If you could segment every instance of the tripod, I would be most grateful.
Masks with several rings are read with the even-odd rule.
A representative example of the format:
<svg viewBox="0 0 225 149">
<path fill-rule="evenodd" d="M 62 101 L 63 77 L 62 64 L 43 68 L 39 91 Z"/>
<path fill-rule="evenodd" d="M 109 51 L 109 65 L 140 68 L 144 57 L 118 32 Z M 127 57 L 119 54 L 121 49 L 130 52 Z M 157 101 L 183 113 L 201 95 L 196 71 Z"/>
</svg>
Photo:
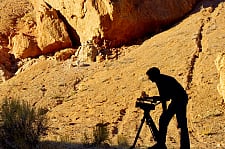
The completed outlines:
<svg viewBox="0 0 225 149">
<path fill-rule="evenodd" d="M 139 136 L 143 125 L 146 120 L 146 124 L 148 125 L 151 132 L 153 136 L 153 139 L 156 141 L 158 141 L 158 130 L 152 118 L 149 113 L 152 109 L 148 108 L 146 109 L 144 109 L 144 115 L 141 121 L 141 123 L 137 133 L 133 144 L 130 148 L 131 149 L 135 148 L 135 146 L 137 142 Z"/>
</svg>

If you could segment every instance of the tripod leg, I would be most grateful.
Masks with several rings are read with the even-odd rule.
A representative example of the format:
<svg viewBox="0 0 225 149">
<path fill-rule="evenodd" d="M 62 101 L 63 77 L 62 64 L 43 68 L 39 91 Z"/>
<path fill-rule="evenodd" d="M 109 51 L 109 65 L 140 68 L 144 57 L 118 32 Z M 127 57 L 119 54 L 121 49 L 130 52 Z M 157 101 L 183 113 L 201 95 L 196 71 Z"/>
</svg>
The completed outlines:
<svg viewBox="0 0 225 149">
<path fill-rule="evenodd" d="M 149 114 L 149 112 L 147 112 L 144 114 L 146 118 L 146 122 L 149 127 L 150 130 L 152 134 L 155 141 L 158 141 L 158 133 L 159 133 L 157 128 L 152 118 Z"/>
<path fill-rule="evenodd" d="M 146 122 L 149 127 L 150 130 L 152 134 L 154 139 L 157 143 L 158 146 L 157 147 L 155 146 L 152 148 L 163 149 L 167 149 L 166 144 L 161 144 L 159 138 L 160 140 L 159 136 L 159 132 L 152 118 L 149 114 L 150 113 L 146 113 L 145 118 L 146 116 Z"/>
<path fill-rule="evenodd" d="M 130 148 L 131 149 L 135 148 L 135 146 L 137 142 L 139 136 L 143 125 L 145 121 L 145 116 L 142 117 L 144 118 L 142 118 L 140 126 L 137 133 L 133 144 Z"/>
</svg>

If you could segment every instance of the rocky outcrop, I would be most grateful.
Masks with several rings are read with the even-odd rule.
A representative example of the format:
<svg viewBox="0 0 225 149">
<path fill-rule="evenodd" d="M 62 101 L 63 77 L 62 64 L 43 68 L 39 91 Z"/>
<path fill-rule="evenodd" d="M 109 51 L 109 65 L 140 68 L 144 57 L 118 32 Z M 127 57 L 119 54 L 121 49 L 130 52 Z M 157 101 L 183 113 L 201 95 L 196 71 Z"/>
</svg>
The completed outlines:
<svg viewBox="0 0 225 149">
<path fill-rule="evenodd" d="M 30 15 L 24 16 L 26 17 L 21 19 L 21 20 L 25 20 L 24 22 L 19 24 L 19 29 L 18 34 L 14 36 L 10 42 L 12 47 L 11 53 L 17 58 L 22 59 L 30 57 L 35 57 L 43 54 L 55 52 L 59 50 L 65 48 L 70 47 L 72 46 L 70 38 L 67 32 L 66 26 L 65 26 L 63 22 L 59 17 L 56 10 L 52 8 L 50 8 L 43 2 L 38 5 L 40 6 L 35 9 L 36 11 L 32 13 L 34 14 L 29 14 L 35 18 L 33 21 L 31 17 L 29 19 L 28 16 Z"/>
<path fill-rule="evenodd" d="M 119 1 L 105 0 L 88 1 L 84 0 L 78 0 L 74 1 L 64 0 L 55 1 L 51 0 L 30 0 L 34 7 L 35 14 L 33 13 L 35 20 L 31 20 L 33 26 L 29 27 L 29 32 L 24 31 L 25 27 L 19 31 L 19 35 L 13 36 L 12 44 L 13 46 L 11 52 L 18 58 L 23 58 L 39 56 L 39 55 L 58 51 L 65 48 L 71 47 L 72 43 L 84 43 L 88 41 L 93 40 L 97 46 L 112 47 L 118 46 L 139 38 L 154 32 L 159 32 L 163 27 L 172 23 L 183 16 L 192 9 L 194 5 L 198 0 L 177 0 L 155 1 L 144 0 L 141 2 L 137 0 L 132 1 L 124 0 Z M 33 34 L 30 34 L 30 27 L 32 30 Z M 78 41 L 70 41 L 74 39 Z"/>
<path fill-rule="evenodd" d="M 27 13 L 33 10 L 33 6 L 32 5 L 29 1 L 30 0 L 1 0 L 0 3 L 0 15 L 1 13 L 0 22 L 0 32 L 5 35 L 9 35 L 15 31 L 13 28 L 16 26 L 17 21 Z"/>
<path fill-rule="evenodd" d="M 142 0 L 141 2 L 138 0 L 132 0 L 134 1 L 126 0 L 115 1 L 111 0 L 75 0 L 77 1 L 61 0 L 56 1 L 54 0 L 46 0 L 46 2 L 54 8 L 59 10 L 66 19 L 71 26 L 75 29 L 77 33 L 80 38 L 80 43 L 85 42 L 94 38 L 98 38 L 99 39 L 97 44 L 102 45 L 104 40 L 109 41 L 109 46 L 114 47 L 128 42 L 139 38 L 154 32 L 158 32 L 165 26 L 169 25 L 178 19 L 182 17 L 189 11 L 193 8 L 194 4 L 200 0 L 172 0 L 156 1 Z"/>
<path fill-rule="evenodd" d="M 84 43 L 82 43 L 82 44 L 78 49 L 75 54 L 75 56 L 77 56 L 78 61 L 83 62 L 92 62 L 96 61 L 96 56 L 97 56 L 99 51 L 98 47 L 94 45 L 92 41 L 88 41 Z"/>
<path fill-rule="evenodd" d="M 40 49 L 37 45 L 37 43 L 35 39 L 35 37 L 23 34 L 24 33 L 19 33 L 21 34 L 15 35 L 12 39 L 12 45 L 13 43 L 11 53 L 17 58 L 21 58 L 34 57 L 40 54 L 41 54 L 41 50 Z"/>
<path fill-rule="evenodd" d="M 70 38 L 67 32 L 66 27 L 62 20 L 59 18 L 56 10 L 52 8 L 48 8 L 47 6 L 40 5 L 42 6 L 39 6 L 44 8 L 40 8 L 38 12 L 36 17 L 37 21 L 37 38 L 38 46 L 44 54 L 46 53 L 53 52 L 57 51 L 61 49 L 70 47 L 72 46 Z"/>
</svg>

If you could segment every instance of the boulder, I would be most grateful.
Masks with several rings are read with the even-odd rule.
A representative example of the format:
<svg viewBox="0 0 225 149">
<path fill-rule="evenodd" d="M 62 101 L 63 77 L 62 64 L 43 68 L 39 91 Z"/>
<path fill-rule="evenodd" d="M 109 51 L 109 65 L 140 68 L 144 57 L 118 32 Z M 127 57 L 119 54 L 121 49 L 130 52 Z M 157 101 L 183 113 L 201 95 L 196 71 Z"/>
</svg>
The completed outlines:
<svg viewBox="0 0 225 149">
<path fill-rule="evenodd" d="M 75 54 L 76 58 L 77 56 L 78 61 L 83 62 L 95 62 L 96 60 L 96 56 L 98 55 L 99 49 L 98 47 L 94 45 L 92 41 L 88 41 L 84 43 L 82 43 L 82 44 L 78 49 Z"/>
<path fill-rule="evenodd" d="M 49 5 L 58 10 L 65 17 L 68 22 L 75 30 L 80 39 L 80 43 L 82 43 L 95 38 L 99 38 L 99 42 L 97 44 L 101 45 L 105 40 L 110 42 L 108 46 L 113 47 L 118 46 L 131 41 L 150 34 L 155 32 L 159 32 L 162 28 L 173 23 L 182 17 L 190 11 L 198 0 L 159 0 L 155 1 L 145 0 L 106 0 L 78 0 L 74 1 L 66 0 L 45 0 Z"/>
<path fill-rule="evenodd" d="M 57 59 L 55 60 L 64 61 L 68 59 L 72 57 L 71 56 L 75 54 L 75 49 L 69 48 L 68 49 L 64 49 L 56 52 L 54 55 L 54 57 Z"/>
<path fill-rule="evenodd" d="M 65 48 L 70 47 L 72 46 L 70 38 L 67 32 L 66 26 L 64 25 L 63 21 L 59 18 L 56 10 L 48 6 L 42 1 L 38 1 L 37 0 L 38 4 L 34 11 L 29 13 L 22 18 L 19 22 L 17 26 L 18 30 L 16 35 L 9 41 L 9 46 L 11 46 L 11 53 L 15 55 L 16 58 L 22 59 L 26 58 L 39 56 L 43 54 L 52 53 Z"/>
<path fill-rule="evenodd" d="M 22 33 L 18 33 L 20 34 L 14 36 L 12 39 L 12 48 L 11 52 L 15 57 L 16 58 L 22 59 L 25 58 L 30 57 L 34 57 L 41 54 L 41 51 L 37 44 L 36 39 L 34 36 L 30 36 Z"/>
<path fill-rule="evenodd" d="M 37 23 L 37 40 L 38 46 L 41 50 L 43 54 L 49 53 L 51 52 L 55 52 L 61 49 L 67 48 L 72 46 L 72 44 L 68 33 L 65 25 L 63 21 L 59 18 L 56 10 L 52 8 L 49 8 L 46 4 L 45 6 L 44 4 L 39 6 L 39 11 L 37 11 L 36 19 Z"/>
</svg>

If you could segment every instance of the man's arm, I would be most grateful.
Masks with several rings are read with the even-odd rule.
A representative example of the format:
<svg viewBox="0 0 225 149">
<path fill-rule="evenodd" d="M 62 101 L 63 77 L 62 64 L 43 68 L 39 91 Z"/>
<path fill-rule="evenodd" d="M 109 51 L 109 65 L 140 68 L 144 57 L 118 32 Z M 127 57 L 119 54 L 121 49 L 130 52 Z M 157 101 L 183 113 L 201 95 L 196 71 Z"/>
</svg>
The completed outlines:
<svg viewBox="0 0 225 149">
<path fill-rule="evenodd" d="M 166 100 L 162 100 L 161 103 L 162 101 L 162 107 L 164 113 L 167 109 L 167 107 Z"/>
<path fill-rule="evenodd" d="M 162 104 L 162 108 L 164 113 L 167 109 L 167 103 L 165 103 L 169 100 L 164 98 L 163 98 L 160 96 L 153 96 L 153 99 L 156 101 L 160 101 Z"/>
<path fill-rule="evenodd" d="M 167 106 L 166 101 L 167 101 L 169 100 L 164 98 L 166 97 L 157 96 L 153 96 L 153 99 L 156 101 L 160 101 L 162 104 L 162 108 L 164 113 L 167 109 Z"/>
</svg>

